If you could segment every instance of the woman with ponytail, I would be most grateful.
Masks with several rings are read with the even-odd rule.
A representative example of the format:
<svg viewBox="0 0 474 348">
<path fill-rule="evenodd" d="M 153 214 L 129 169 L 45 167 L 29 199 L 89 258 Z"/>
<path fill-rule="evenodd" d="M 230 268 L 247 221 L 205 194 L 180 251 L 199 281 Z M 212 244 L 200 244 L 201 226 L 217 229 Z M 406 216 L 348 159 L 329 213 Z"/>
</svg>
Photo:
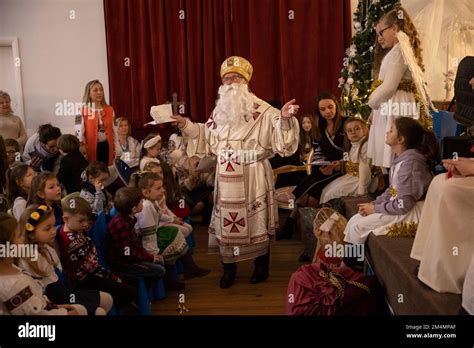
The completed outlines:
<svg viewBox="0 0 474 348">
<path fill-rule="evenodd" d="M 359 212 L 349 220 L 345 230 L 345 241 L 356 244 L 364 244 L 370 232 L 376 235 L 411 236 L 415 234 L 422 210 L 425 196 L 433 176 L 431 168 L 438 156 L 438 146 L 434 133 L 425 129 L 415 119 L 408 117 L 402 117 L 396 119 L 387 133 L 386 141 L 395 155 L 389 174 L 390 184 L 386 191 L 372 202 L 364 204 L 359 204 Z"/>
</svg>

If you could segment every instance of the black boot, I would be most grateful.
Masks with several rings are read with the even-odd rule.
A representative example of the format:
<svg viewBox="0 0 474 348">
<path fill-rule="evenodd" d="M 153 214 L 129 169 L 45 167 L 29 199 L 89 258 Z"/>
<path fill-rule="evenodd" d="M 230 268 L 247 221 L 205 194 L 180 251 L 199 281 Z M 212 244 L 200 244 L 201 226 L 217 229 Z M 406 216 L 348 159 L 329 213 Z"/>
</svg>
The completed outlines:
<svg viewBox="0 0 474 348">
<path fill-rule="evenodd" d="M 294 229 L 296 224 L 296 220 L 290 217 L 289 216 L 283 225 L 278 231 L 276 234 L 276 240 L 289 239 L 291 239 L 293 234 Z"/>
<path fill-rule="evenodd" d="M 233 284 L 235 280 L 236 276 L 236 272 L 237 266 L 236 268 L 236 263 L 223 263 L 224 269 L 224 273 L 220 280 L 220 287 L 224 289 L 230 288 Z"/>
<path fill-rule="evenodd" d="M 255 284 L 265 281 L 268 278 L 269 274 L 269 262 L 270 252 L 269 250 L 266 254 L 258 257 L 254 260 L 254 267 L 255 265 L 254 271 L 250 279 L 250 283 Z"/>
<path fill-rule="evenodd" d="M 164 283 L 166 292 L 167 291 L 180 291 L 185 289 L 185 284 L 182 282 L 177 281 L 174 276 L 175 274 L 174 269 L 175 265 L 165 265 L 166 271 L 164 278 Z"/>
<path fill-rule="evenodd" d="M 181 260 L 184 266 L 184 278 L 185 280 L 190 279 L 196 277 L 202 277 L 210 273 L 212 271 L 209 269 L 207 269 L 199 267 L 195 262 L 191 253 L 189 251 L 179 260 Z"/>
</svg>

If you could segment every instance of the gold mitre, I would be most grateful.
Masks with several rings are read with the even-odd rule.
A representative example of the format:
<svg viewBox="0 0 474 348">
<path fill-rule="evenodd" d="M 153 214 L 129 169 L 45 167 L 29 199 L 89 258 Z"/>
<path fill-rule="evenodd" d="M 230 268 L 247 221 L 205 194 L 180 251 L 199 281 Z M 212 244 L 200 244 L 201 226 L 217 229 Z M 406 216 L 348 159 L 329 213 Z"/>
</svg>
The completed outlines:
<svg viewBox="0 0 474 348">
<path fill-rule="evenodd" d="M 225 74 L 232 73 L 237 73 L 244 77 L 248 83 L 252 76 L 253 68 L 249 61 L 244 58 L 237 56 L 231 56 L 222 63 L 220 73 L 222 79 Z"/>
</svg>

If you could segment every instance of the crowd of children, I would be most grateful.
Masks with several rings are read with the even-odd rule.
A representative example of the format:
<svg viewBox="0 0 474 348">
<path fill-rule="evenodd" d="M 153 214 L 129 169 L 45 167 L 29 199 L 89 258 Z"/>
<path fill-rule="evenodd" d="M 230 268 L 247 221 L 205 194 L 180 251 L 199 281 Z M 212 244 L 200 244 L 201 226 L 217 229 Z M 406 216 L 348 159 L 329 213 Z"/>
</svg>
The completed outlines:
<svg viewBox="0 0 474 348">
<path fill-rule="evenodd" d="M 128 313 L 137 309 L 139 293 L 138 284 L 142 277 L 150 289 L 162 278 L 167 291 L 184 290 L 186 285 L 177 279 L 176 261 L 181 261 L 185 280 L 206 275 L 211 271 L 200 267 L 194 261 L 189 243 L 193 242 L 192 227 L 188 219 L 191 210 L 185 200 L 175 174 L 181 169 L 178 164 L 166 162 L 162 155 L 161 137 L 156 134 L 149 135 L 141 144 L 130 136 L 130 123 L 124 116 L 113 122 L 114 110 L 104 101 L 101 82 L 94 80 L 87 84 L 84 99 L 98 108 L 92 110 L 84 109 L 76 134 L 61 134 L 60 129 L 49 124 L 40 126 L 37 133 L 28 140 L 23 155 L 18 140 L 1 138 L 1 165 L 5 166 L 5 180 L 0 184 L 8 202 L 8 214 L 1 214 L 0 243 L 13 245 L 19 248 L 24 244 L 36 248 L 36 256 L 0 259 L 0 314 L 106 315 L 113 306 Z M 114 149 L 114 161 L 122 161 L 136 172 L 130 183 L 121 183 L 123 187 L 108 191 L 115 168 L 109 158 L 110 148 Z M 96 245 L 97 235 L 103 235 L 102 245 Z M 110 134 L 114 135 L 115 143 L 110 143 Z"/>
</svg>

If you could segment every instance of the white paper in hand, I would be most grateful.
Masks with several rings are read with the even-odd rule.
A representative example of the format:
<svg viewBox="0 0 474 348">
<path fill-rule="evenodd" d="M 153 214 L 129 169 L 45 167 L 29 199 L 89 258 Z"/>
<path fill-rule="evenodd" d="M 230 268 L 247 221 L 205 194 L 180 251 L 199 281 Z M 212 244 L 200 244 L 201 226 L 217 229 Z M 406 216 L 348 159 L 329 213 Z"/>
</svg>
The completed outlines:
<svg viewBox="0 0 474 348">
<path fill-rule="evenodd" d="M 172 105 L 170 104 L 161 104 L 163 105 L 153 106 L 151 107 L 150 114 L 156 123 L 157 124 L 165 123 L 170 122 L 174 122 L 176 121 L 170 117 L 173 115 L 172 109 Z"/>
</svg>

